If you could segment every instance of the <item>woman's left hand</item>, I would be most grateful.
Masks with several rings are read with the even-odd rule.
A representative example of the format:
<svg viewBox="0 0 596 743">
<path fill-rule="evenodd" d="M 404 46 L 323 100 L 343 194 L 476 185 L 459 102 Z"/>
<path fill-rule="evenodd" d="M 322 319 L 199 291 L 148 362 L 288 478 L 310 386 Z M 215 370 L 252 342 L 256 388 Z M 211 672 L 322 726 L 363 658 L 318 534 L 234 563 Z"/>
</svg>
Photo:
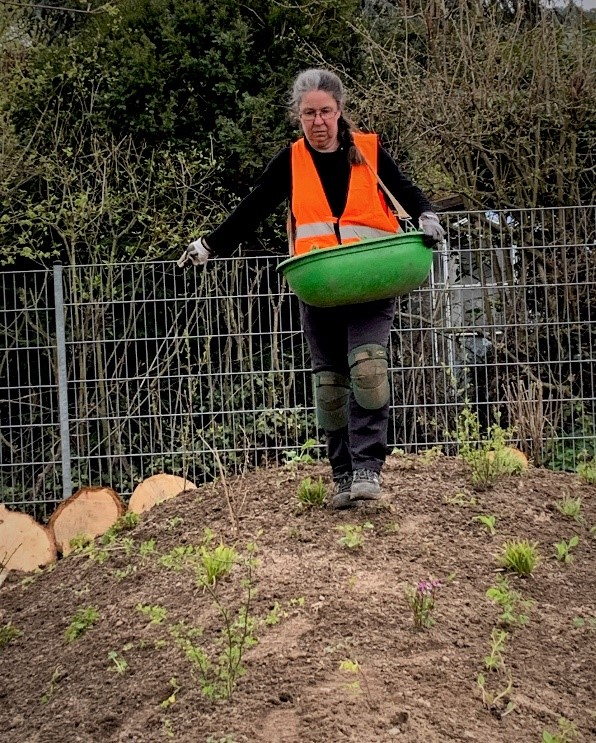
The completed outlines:
<svg viewBox="0 0 596 743">
<path fill-rule="evenodd" d="M 432 212 L 423 212 L 419 218 L 419 227 L 423 234 L 423 240 L 426 246 L 431 248 L 445 239 L 445 230 L 440 224 L 438 216 Z"/>
</svg>

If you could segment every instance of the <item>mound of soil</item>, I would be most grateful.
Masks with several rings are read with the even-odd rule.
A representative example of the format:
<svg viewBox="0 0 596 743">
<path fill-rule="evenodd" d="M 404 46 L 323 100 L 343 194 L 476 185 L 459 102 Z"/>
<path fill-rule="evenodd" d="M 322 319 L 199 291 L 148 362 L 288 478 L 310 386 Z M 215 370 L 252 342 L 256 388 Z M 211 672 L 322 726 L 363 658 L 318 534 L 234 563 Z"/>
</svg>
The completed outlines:
<svg viewBox="0 0 596 743">
<path fill-rule="evenodd" d="M 484 492 L 472 491 L 470 472 L 460 459 L 391 456 L 383 473 L 387 501 L 348 511 L 299 508 L 296 492 L 303 478 L 330 480 L 324 463 L 265 469 L 186 492 L 141 515 L 137 526 L 104 547 L 99 542 L 30 577 L 11 572 L 0 591 L 0 738 L 10 743 L 71 743 L 180 741 L 184 743 L 327 743 L 331 741 L 425 743 L 456 741 L 513 743 L 541 741 L 544 730 L 556 733 L 563 717 L 577 740 L 596 740 L 596 489 L 570 474 L 531 469 Z M 496 557 L 507 540 L 535 541 L 542 559 L 529 578 L 503 572 Z M 440 580 L 431 628 L 416 628 L 405 591 L 428 577 Z M 235 547 L 239 556 L 230 573 L 209 589 L 197 578 L 202 546 L 213 556 L 219 544 Z M 527 614 L 526 623 L 503 620 L 503 608 L 485 594 L 503 575 L 517 595 L 512 618 Z M 567 518 L 554 506 L 564 495 L 582 500 L 582 519 Z M 579 536 L 572 563 L 555 559 L 554 543 Z M 495 515 L 494 534 L 473 517 Z M 484 697 L 478 682 L 479 673 L 485 678 Z"/>
</svg>

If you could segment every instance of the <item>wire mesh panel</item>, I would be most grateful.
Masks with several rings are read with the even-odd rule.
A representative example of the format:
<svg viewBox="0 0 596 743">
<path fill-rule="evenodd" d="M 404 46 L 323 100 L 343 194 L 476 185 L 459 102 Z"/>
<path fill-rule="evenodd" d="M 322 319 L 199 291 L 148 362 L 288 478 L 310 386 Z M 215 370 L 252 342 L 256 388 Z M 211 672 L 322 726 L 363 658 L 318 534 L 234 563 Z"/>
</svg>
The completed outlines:
<svg viewBox="0 0 596 743">
<path fill-rule="evenodd" d="M 87 484 L 111 486 L 124 496 L 149 475 L 163 471 L 184 476 L 196 484 L 212 479 L 223 466 L 229 471 L 280 461 L 314 440 L 317 451 L 324 452 L 324 436 L 315 421 L 309 358 L 300 324 L 298 303 L 276 269 L 279 259 L 260 257 L 210 261 L 207 268 L 183 271 L 170 262 L 80 266 L 61 269 L 59 293 L 51 272 L 2 273 L 3 308 L 0 314 L 2 417 L 0 468 L 0 500 L 26 508 L 43 518 L 65 494 Z M 487 426 L 500 414 L 503 425 L 516 423 L 518 442 L 537 462 L 572 468 L 583 454 L 595 454 L 594 349 L 596 264 L 595 208 L 452 213 L 441 215 L 449 236 L 436 252 L 428 283 L 400 299 L 390 342 L 392 393 L 389 445 L 415 451 L 438 445 L 455 451 L 457 415 L 468 405 Z M 65 358 L 66 373 L 60 374 L 59 358 Z M 60 424 L 68 439 L 60 438 Z"/>
<path fill-rule="evenodd" d="M 1 410 L 0 449 L 0 502 L 21 506 L 35 504 L 40 514 L 45 517 L 46 506 L 52 508 L 61 489 L 60 440 L 56 371 L 55 318 L 52 273 L 47 271 L 32 271 L 23 273 L 4 272 L 1 277 L 2 308 L 0 312 L 0 406 Z"/>
</svg>

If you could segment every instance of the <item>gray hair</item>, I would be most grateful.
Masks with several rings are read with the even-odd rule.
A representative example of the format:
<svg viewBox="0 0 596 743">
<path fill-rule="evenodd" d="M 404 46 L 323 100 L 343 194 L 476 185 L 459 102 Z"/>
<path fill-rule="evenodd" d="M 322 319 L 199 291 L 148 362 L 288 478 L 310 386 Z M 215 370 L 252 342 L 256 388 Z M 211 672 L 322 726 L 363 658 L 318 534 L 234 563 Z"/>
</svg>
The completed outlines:
<svg viewBox="0 0 596 743">
<path fill-rule="evenodd" d="M 305 94 L 315 91 L 324 91 L 331 95 L 337 103 L 339 108 L 342 108 L 345 100 L 344 87 L 339 77 L 334 73 L 325 69 L 307 69 L 299 74 L 295 80 L 292 89 L 290 101 L 290 109 L 293 114 L 298 115 L 301 101 Z"/>
<path fill-rule="evenodd" d="M 289 106 L 291 114 L 297 119 L 299 115 L 300 104 L 305 94 L 316 91 L 323 91 L 331 95 L 335 100 L 341 112 L 338 122 L 338 135 L 340 143 L 347 147 L 349 163 L 354 164 L 364 164 L 364 158 L 356 146 L 352 135 L 356 128 L 350 119 L 344 114 L 343 109 L 345 101 L 345 94 L 343 85 L 339 77 L 328 69 L 306 69 L 298 75 L 293 84 Z"/>
</svg>

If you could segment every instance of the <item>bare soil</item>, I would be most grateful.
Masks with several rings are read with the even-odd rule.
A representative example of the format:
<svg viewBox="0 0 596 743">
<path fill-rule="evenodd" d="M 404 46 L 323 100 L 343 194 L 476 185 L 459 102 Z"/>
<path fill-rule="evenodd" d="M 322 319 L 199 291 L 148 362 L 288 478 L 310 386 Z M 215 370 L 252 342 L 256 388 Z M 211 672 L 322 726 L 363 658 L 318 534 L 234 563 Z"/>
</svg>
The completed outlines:
<svg viewBox="0 0 596 743">
<path fill-rule="evenodd" d="M 541 741 L 545 729 L 555 734 L 561 716 L 572 722 L 577 732 L 570 740 L 596 741 L 596 563 L 595 558 L 596 490 L 571 474 L 532 468 L 481 493 L 472 490 L 470 473 L 461 459 L 392 455 L 383 473 L 387 502 L 343 512 L 298 509 L 296 492 L 301 479 L 322 477 L 329 485 L 329 471 L 324 463 L 264 469 L 187 492 L 148 511 L 132 531 L 123 533 L 103 558 L 77 552 L 32 577 L 12 572 L 0 590 L 0 629 L 10 623 L 21 633 L 0 649 L 0 739 L 8 743 L 135 742 L 170 740 L 186 743 L 326 743 L 330 741 L 425 743 L 456 741 L 512 743 Z M 217 644 L 224 622 L 222 610 L 232 616 L 246 604 L 247 547 L 256 542 L 258 562 L 250 579 L 254 595 L 248 608 L 257 642 L 243 653 L 244 674 L 236 680 L 231 699 L 213 699 L 202 689 L 200 672 L 176 639 L 192 626 L 204 631 L 191 640 L 216 663 L 227 643 Z M 500 627 L 501 609 L 485 595 L 501 574 L 496 556 L 507 539 L 536 541 L 542 560 L 530 578 L 507 574 L 510 586 L 531 602 L 526 623 Z M 243 558 L 215 588 L 217 599 L 199 585 L 189 564 L 177 570 L 163 566 L 159 558 L 175 548 L 202 544 L 205 526 L 214 531 L 214 544 L 234 545 Z M 429 576 L 441 580 L 432 628 L 415 628 L 404 590 Z M 73 642 L 64 636 L 78 609 L 95 606 L 99 620 Z M 508 631 L 499 669 L 484 667 L 494 628 Z M 582 523 L 562 515 L 554 505 L 565 495 L 582 498 Z M 556 560 L 553 543 L 579 535 L 571 564 Z M 341 545 L 341 525 L 363 526 L 361 547 Z M 153 622 L 137 605 L 165 608 L 166 618 Z M 494 536 L 472 517 L 483 514 L 497 517 Z M 501 699 L 483 699 L 476 679 L 483 672 L 487 690 Z"/>
</svg>

